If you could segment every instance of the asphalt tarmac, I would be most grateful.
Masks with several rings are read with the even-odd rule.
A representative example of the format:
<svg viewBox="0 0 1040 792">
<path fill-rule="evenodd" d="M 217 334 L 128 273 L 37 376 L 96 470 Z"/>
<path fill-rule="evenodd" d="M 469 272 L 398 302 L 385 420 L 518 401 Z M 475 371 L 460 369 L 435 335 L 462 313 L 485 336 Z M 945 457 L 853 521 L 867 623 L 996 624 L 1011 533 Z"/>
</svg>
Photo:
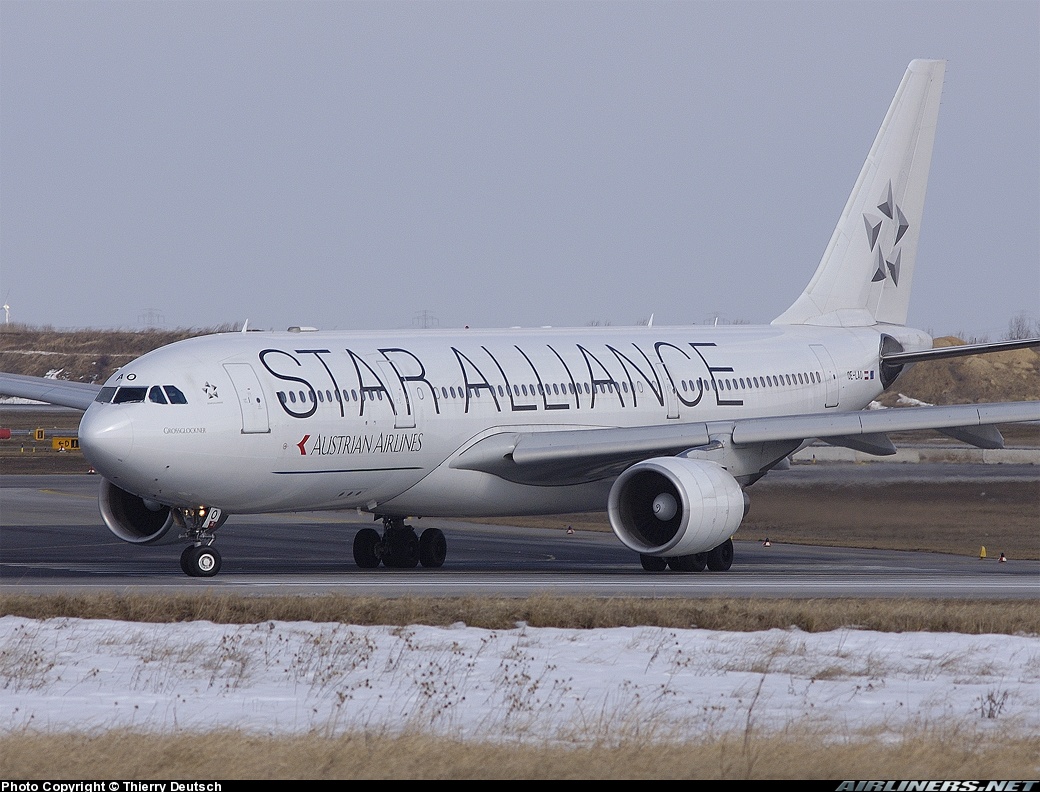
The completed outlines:
<svg viewBox="0 0 1040 792">
<path fill-rule="evenodd" d="M 443 529 L 448 541 L 448 558 L 441 569 L 359 570 L 352 560 L 352 542 L 357 529 L 374 525 L 369 517 L 348 511 L 232 516 L 216 535 L 224 566 L 215 578 L 188 578 L 180 570 L 178 560 L 183 543 L 145 547 L 126 544 L 110 534 L 100 518 L 96 500 L 98 478 L 82 476 L 0 476 L 0 590 L 8 593 L 115 592 L 138 591 L 184 593 L 202 590 L 251 595 L 340 593 L 345 595 L 412 596 L 529 596 L 540 593 L 600 596 L 669 597 L 929 597 L 976 599 L 1040 599 L 1040 562 L 969 558 L 944 554 L 815 547 L 744 541 L 736 534 L 734 567 L 726 573 L 648 573 L 612 533 L 526 528 L 427 518 L 413 522 L 418 532 L 429 526 Z M 1038 476 L 1034 466 L 1000 466 L 910 466 L 892 466 L 891 476 Z M 854 465 L 827 475 L 858 475 Z"/>
</svg>

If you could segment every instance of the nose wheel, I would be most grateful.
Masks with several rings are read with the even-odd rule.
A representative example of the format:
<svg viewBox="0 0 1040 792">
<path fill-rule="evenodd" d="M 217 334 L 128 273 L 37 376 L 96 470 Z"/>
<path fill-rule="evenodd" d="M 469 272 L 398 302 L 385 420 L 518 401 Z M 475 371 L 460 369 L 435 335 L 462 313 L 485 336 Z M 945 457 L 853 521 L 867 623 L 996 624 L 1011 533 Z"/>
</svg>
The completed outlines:
<svg viewBox="0 0 1040 792">
<path fill-rule="evenodd" d="M 219 552 L 215 547 L 203 545 L 191 545 L 184 549 L 180 558 L 181 569 L 187 575 L 193 577 L 214 577 L 221 569 L 221 557 Z"/>
</svg>

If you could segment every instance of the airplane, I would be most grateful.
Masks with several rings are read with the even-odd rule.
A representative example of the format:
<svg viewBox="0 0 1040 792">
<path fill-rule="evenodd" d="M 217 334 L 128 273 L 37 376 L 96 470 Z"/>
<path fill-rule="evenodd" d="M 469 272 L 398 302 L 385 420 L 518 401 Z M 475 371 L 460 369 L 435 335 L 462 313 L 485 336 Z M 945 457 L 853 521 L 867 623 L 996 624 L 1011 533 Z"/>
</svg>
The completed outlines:
<svg viewBox="0 0 1040 792">
<path fill-rule="evenodd" d="M 353 540 L 354 563 L 361 569 L 441 567 L 447 556 L 447 539 L 437 527 L 417 533 L 407 520 L 425 517 L 481 517 L 607 511 L 612 530 L 647 572 L 725 572 L 733 563 L 733 538 L 749 508 L 748 488 L 770 471 L 787 467 L 793 453 L 817 440 L 881 455 L 896 453 L 888 433 L 932 429 L 984 449 L 1004 445 L 996 424 L 1040 420 L 1040 401 L 877 410 L 865 409 L 910 365 L 947 357 L 1040 345 L 1038 338 L 933 349 L 929 334 L 905 325 L 945 67 L 942 60 L 911 61 L 815 273 L 792 305 L 768 325 L 431 330 L 416 332 L 321 332 L 302 326 L 283 332 L 229 332 L 192 338 L 157 349 L 119 368 L 102 386 L 0 374 L 0 393 L 83 409 L 78 439 L 85 458 L 101 477 L 99 503 L 104 522 L 118 538 L 136 545 L 185 542 L 180 567 L 187 576 L 213 577 L 223 563 L 213 539 L 229 515 L 315 510 L 354 510 L 370 514 L 383 528 L 362 527 Z"/>
</svg>

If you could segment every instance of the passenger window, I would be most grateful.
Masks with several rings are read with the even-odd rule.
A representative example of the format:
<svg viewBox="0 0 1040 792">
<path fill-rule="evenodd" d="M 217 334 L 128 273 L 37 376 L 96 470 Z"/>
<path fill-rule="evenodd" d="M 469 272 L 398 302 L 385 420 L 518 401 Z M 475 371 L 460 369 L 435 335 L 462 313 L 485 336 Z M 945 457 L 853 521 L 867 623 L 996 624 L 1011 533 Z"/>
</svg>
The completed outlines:
<svg viewBox="0 0 1040 792">
<path fill-rule="evenodd" d="M 148 396 L 148 400 L 153 403 L 164 404 L 168 403 L 161 387 L 159 386 L 152 386 L 149 391 Z"/>
</svg>

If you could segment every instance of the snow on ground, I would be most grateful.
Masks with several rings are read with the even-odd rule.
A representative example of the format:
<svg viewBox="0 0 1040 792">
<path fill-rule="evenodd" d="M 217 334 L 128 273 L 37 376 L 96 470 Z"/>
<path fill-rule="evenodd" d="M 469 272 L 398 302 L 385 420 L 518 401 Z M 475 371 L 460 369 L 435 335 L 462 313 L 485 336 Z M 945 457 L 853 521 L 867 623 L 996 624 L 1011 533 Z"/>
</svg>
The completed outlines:
<svg viewBox="0 0 1040 792">
<path fill-rule="evenodd" d="M 410 728 L 465 738 L 581 741 L 694 735 L 747 728 L 772 729 L 805 722 L 847 737 L 872 728 L 897 734 L 914 725 L 970 724 L 1040 731 L 1040 636 L 881 633 L 846 629 L 824 633 L 778 630 L 745 633 L 644 627 L 582 630 L 517 627 L 509 630 L 416 626 L 403 627 L 273 622 L 241 626 L 196 622 L 161 625 L 73 619 L 34 620 L 0 617 L 0 719 L 8 729 L 56 730 L 125 727 L 161 731 L 228 727 L 272 734 L 368 729 L 394 733 Z"/>
</svg>

